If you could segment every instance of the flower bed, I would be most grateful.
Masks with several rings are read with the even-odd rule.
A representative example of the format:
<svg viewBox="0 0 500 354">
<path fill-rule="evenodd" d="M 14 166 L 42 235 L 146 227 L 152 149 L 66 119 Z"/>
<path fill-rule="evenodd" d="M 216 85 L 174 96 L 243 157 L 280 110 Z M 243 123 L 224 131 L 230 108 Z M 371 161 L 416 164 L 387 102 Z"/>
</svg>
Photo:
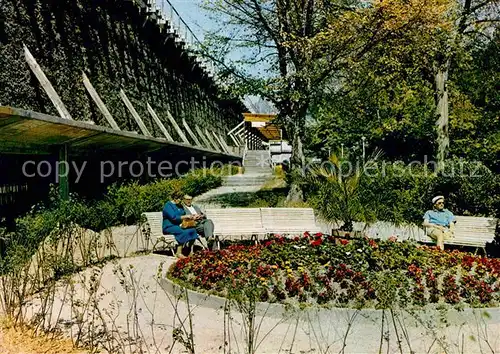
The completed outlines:
<svg viewBox="0 0 500 354">
<path fill-rule="evenodd" d="M 258 245 L 232 245 L 220 251 L 204 251 L 187 258 L 179 260 L 170 268 L 168 275 L 171 279 L 196 290 L 212 291 L 219 295 L 232 298 L 242 296 L 258 301 L 329 305 L 345 307 L 369 307 L 384 308 L 397 304 L 404 307 L 423 306 L 427 304 L 444 302 L 455 305 L 465 305 L 475 307 L 497 306 L 500 300 L 500 260 L 481 257 L 458 251 L 442 251 L 434 247 L 420 246 L 407 242 L 377 241 L 367 238 L 335 241 L 331 236 L 317 234 L 312 236 L 307 233 L 302 237 L 289 238 L 277 237 Z"/>
</svg>

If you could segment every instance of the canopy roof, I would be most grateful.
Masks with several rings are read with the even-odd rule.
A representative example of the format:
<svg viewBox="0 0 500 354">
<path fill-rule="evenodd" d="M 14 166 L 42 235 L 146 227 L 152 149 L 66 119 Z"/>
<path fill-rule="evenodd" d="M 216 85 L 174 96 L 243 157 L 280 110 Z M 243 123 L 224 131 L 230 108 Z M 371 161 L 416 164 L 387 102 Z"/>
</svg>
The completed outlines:
<svg viewBox="0 0 500 354">
<path fill-rule="evenodd" d="M 281 140 L 281 135 L 280 129 L 277 125 L 270 123 L 278 116 L 275 114 L 267 114 L 247 113 L 243 113 L 244 120 L 251 123 L 254 128 L 258 129 L 261 134 L 268 140 Z"/>
<path fill-rule="evenodd" d="M 225 153 L 183 143 L 170 142 L 165 139 L 153 137 L 147 137 L 136 133 L 117 130 L 84 122 L 66 119 L 26 110 L 4 106 L 0 106 L 0 154 L 53 154 L 57 146 L 66 145 L 70 148 L 71 154 L 79 155 L 102 152 L 125 152 L 137 153 L 160 152 L 176 153 L 180 155 L 203 156 L 214 158 L 241 159 L 240 156 Z"/>
</svg>

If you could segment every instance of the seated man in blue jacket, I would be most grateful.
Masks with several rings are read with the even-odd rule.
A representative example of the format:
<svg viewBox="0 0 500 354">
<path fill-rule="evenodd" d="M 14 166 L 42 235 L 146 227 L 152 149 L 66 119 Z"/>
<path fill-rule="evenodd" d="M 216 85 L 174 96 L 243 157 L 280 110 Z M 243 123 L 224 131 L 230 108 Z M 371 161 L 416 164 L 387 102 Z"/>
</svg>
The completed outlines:
<svg viewBox="0 0 500 354">
<path fill-rule="evenodd" d="M 424 220 L 423 225 L 426 229 L 426 232 L 429 237 L 436 241 L 437 247 L 444 250 L 444 240 L 446 240 L 454 237 L 456 218 L 449 210 L 444 208 L 444 203 L 445 201 L 444 196 L 437 196 L 432 199 L 433 206 L 434 206 L 433 210 L 428 210 L 424 215 Z"/>
</svg>

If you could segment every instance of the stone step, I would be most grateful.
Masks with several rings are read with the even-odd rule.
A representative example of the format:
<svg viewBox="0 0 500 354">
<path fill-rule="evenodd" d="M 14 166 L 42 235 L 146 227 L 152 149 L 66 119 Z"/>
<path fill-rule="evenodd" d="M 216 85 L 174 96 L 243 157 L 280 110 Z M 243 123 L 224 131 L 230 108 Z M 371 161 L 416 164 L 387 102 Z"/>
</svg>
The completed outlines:
<svg viewBox="0 0 500 354">
<path fill-rule="evenodd" d="M 271 169 L 261 168 L 255 168 L 251 169 L 247 168 L 246 170 L 245 168 L 245 174 L 249 174 L 253 175 L 258 174 L 264 174 L 271 175 L 272 173 Z"/>
<path fill-rule="evenodd" d="M 223 186 L 228 187 L 238 187 L 257 186 L 261 186 L 265 184 L 265 181 L 235 181 L 231 182 L 225 182 L 224 181 Z"/>
<path fill-rule="evenodd" d="M 253 176 L 243 177 L 244 175 L 242 177 L 236 178 L 226 178 L 223 182 L 223 186 L 246 186 L 261 185 L 265 184 L 267 180 L 269 180 L 270 176 Z"/>
<path fill-rule="evenodd" d="M 255 180 L 266 180 L 272 176 L 271 174 L 266 175 L 258 174 L 251 174 L 247 175 L 245 174 L 243 175 L 238 175 L 225 178 L 224 181 L 236 181 Z"/>
</svg>

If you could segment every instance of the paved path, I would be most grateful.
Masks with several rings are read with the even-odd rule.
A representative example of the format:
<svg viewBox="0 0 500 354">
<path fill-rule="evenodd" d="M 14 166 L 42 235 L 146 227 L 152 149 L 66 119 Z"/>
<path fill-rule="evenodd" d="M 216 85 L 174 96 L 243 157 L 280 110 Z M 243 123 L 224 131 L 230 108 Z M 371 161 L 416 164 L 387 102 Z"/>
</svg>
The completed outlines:
<svg viewBox="0 0 500 354">
<path fill-rule="evenodd" d="M 209 191 L 197 197 L 194 203 L 205 209 L 210 208 L 216 208 L 227 207 L 217 198 L 232 194 L 243 193 L 254 193 L 261 189 L 273 176 L 271 167 L 267 165 L 268 162 L 267 151 L 248 151 L 244 164 L 245 168 L 245 173 L 241 175 L 237 175 L 226 177 L 222 186 L 218 188 Z"/>
<path fill-rule="evenodd" d="M 66 286 L 60 282 L 53 309 L 52 322 L 58 321 L 69 335 L 72 329 L 74 337 L 79 329 L 74 318 L 88 302 L 91 273 L 100 281 L 97 300 L 100 315 L 95 311 L 88 311 L 83 317 L 84 323 L 93 324 L 95 332 L 103 329 L 102 317 L 106 320 L 106 331 L 94 337 L 95 341 L 109 345 L 106 333 L 112 333 L 115 338 L 121 338 L 125 346 L 115 342 L 111 352 L 187 353 L 181 343 L 173 341 L 173 330 L 180 327 L 180 321 L 187 318 L 188 308 L 185 301 L 179 301 L 159 287 L 157 275 L 164 276 L 167 268 L 174 262 L 174 258 L 158 255 L 148 255 L 122 259 L 107 264 L 101 269 L 97 268 L 89 269 L 73 276 L 74 287 L 73 298 L 65 292 Z M 288 318 L 256 317 L 256 323 L 260 325 L 257 335 L 257 353 L 378 353 L 381 342 L 381 323 L 375 322 L 361 313 L 354 317 L 340 311 L 333 312 L 294 316 Z M 412 352 L 419 353 L 475 353 L 500 351 L 500 327 L 498 318 L 479 320 L 480 326 L 472 322 L 459 326 L 452 325 L 439 329 L 438 336 L 444 336 L 436 342 L 423 326 L 405 325 Z M 223 353 L 224 341 L 230 342 L 231 350 L 225 353 L 245 353 L 245 327 L 240 313 L 233 309 L 231 313 L 232 320 L 225 323 L 231 334 L 231 340 L 224 336 L 224 310 L 192 305 L 195 353 Z M 382 341 L 382 353 L 411 353 L 407 341 L 403 339 L 399 348 L 394 328 L 388 327 L 386 322 L 385 337 Z M 88 339 L 90 326 L 85 325 L 81 336 Z M 32 309 L 39 307 L 39 301 L 32 301 Z M 404 337 L 400 327 L 399 336 Z"/>
</svg>

